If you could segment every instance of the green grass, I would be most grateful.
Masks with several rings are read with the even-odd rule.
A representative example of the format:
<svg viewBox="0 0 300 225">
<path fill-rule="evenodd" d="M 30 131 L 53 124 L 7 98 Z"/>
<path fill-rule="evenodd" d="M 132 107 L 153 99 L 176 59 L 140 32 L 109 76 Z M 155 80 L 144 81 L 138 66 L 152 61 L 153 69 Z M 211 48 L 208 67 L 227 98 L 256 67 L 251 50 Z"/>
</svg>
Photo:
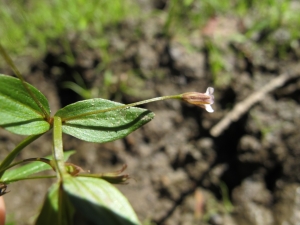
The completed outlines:
<svg viewBox="0 0 300 225">
<path fill-rule="evenodd" d="M 108 43 L 104 31 L 106 28 L 113 27 L 119 22 L 130 16 L 134 15 L 136 11 L 136 7 L 132 3 L 127 0 L 114 0 L 113 4 L 107 0 L 68 0 L 62 1 L 58 0 L 44 1 L 35 0 L 27 1 L 11 0 L 9 1 L 0 1 L 0 35 L 2 43 L 10 53 L 18 54 L 25 53 L 35 54 L 44 53 L 51 42 L 55 42 L 59 38 L 67 40 L 66 36 L 75 35 L 80 35 L 81 39 L 85 40 L 89 47 L 98 48 L 104 48 Z M 67 49 L 69 43 L 63 43 Z"/>
<path fill-rule="evenodd" d="M 116 54 L 122 54 L 122 52 L 114 53 L 109 52 L 110 36 L 115 33 L 118 35 L 118 23 L 130 18 L 140 22 L 141 26 L 153 17 L 160 17 L 163 23 L 161 33 L 168 37 L 175 37 L 179 40 L 184 38 L 188 41 L 191 34 L 199 34 L 211 18 L 230 17 L 241 20 L 244 32 L 226 39 L 226 43 L 232 41 L 245 42 L 249 41 L 258 46 L 262 44 L 270 46 L 275 51 L 274 55 L 284 58 L 290 48 L 297 48 L 300 35 L 298 24 L 300 20 L 300 5 L 294 1 L 292 6 L 291 0 L 244 0 L 240 1 L 234 0 L 169 0 L 164 10 L 155 10 L 151 12 L 144 12 L 134 0 L 67 0 L 63 1 L 57 0 L 42 1 L 38 0 L 21 1 L 17 0 L 1 0 L 0 5 L 0 40 L 10 55 L 30 55 L 36 58 L 43 56 L 48 49 L 57 48 L 57 44 L 62 46 L 67 54 L 62 60 L 72 65 L 75 61 L 70 42 L 71 36 L 79 38 L 84 47 L 98 49 L 101 53 L 101 70 L 106 71 L 112 69 L 110 63 Z M 221 38 L 211 38 L 204 44 L 209 56 L 209 63 L 213 81 L 216 86 L 223 86 L 230 82 L 230 74 L 222 80 L 217 78 L 231 73 L 228 69 L 224 60 L 227 49 L 221 49 L 225 46 L 219 47 L 225 41 Z M 88 96 L 90 91 L 83 93 L 80 87 L 70 86 Z M 137 41 L 144 36 L 134 37 Z M 256 37 L 265 33 L 261 39 Z M 140 27 L 135 29 L 138 33 Z M 197 52 L 204 49 L 196 49 Z M 279 31 L 283 31 L 283 36 Z"/>
<path fill-rule="evenodd" d="M 6 216 L 6 220 L 5 225 L 16 225 L 17 223 L 17 222 L 15 218 L 14 214 L 9 214 L 7 215 Z"/>
<path fill-rule="evenodd" d="M 119 22 L 129 17 L 143 20 L 147 15 L 138 6 L 133 0 L 92 0 L 88 1 L 80 0 L 67 0 L 63 1 L 57 0 L 46 1 L 32 0 L 28 1 L 10 0 L 4 0 L 0 2 L 0 35 L 2 44 L 11 52 L 17 54 L 23 53 L 25 50 L 31 52 L 44 52 L 51 42 L 57 41 L 58 38 L 64 38 L 68 35 L 78 35 L 87 42 L 90 47 L 106 47 L 109 41 L 105 32 L 107 28 L 114 27 Z M 265 1 L 255 0 L 250 1 L 218 0 L 170 0 L 165 10 L 156 12 L 155 15 L 160 14 L 164 15 L 165 24 L 163 32 L 168 35 L 184 35 L 192 30 L 201 29 L 212 16 L 235 16 L 241 18 L 253 18 L 247 28 L 246 34 L 249 38 L 254 33 L 263 29 L 267 29 L 274 30 L 279 27 L 284 27 L 290 32 L 292 40 L 300 37 L 300 32 L 297 26 L 300 17 L 299 8 L 292 6 L 289 0 L 269 0 Z"/>
</svg>

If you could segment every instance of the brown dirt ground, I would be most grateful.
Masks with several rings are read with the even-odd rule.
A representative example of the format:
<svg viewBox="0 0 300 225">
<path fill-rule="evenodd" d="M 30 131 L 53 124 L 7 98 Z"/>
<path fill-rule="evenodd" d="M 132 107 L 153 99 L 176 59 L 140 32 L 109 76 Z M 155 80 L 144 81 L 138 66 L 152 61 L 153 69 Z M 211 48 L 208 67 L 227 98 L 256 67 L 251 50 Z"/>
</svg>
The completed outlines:
<svg viewBox="0 0 300 225">
<path fill-rule="evenodd" d="M 94 172 L 104 172 L 117 170 L 124 164 L 128 165 L 127 173 L 133 178 L 128 185 L 117 186 L 128 198 L 142 222 L 153 222 L 158 225 L 180 225 L 205 224 L 222 225 L 297 224 L 300 217 L 300 175 L 300 149 L 299 144 L 300 110 L 299 103 L 300 80 L 295 78 L 287 82 L 281 87 L 269 93 L 229 127 L 219 137 L 213 137 L 210 133 L 211 128 L 221 120 L 236 104 L 261 88 L 284 72 L 299 73 L 297 52 L 290 48 L 285 61 L 279 58 L 274 45 L 256 49 L 256 40 L 241 44 L 225 42 L 218 46 L 222 51 L 226 72 L 214 78 L 210 72 L 209 52 L 206 47 L 207 38 L 203 38 L 200 32 L 187 37 L 193 52 L 179 40 L 164 38 L 159 32 L 160 21 L 150 21 L 139 25 L 142 33 L 139 39 L 132 35 L 134 27 L 130 22 L 120 25 L 120 34 L 112 34 L 109 52 L 114 55 L 118 55 L 108 67 L 113 75 L 110 85 L 104 86 L 105 72 L 98 67 L 102 59 L 99 50 L 85 48 L 78 36 L 71 41 L 76 64 L 70 65 L 63 62 L 66 53 L 57 40 L 56 49 L 50 49 L 43 59 L 37 60 L 26 57 L 17 60 L 17 64 L 27 80 L 41 90 L 49 99 L 53 113 L 61 107 L 81 99 L 77 94 L 70 90 L 62 88 L 62 82 L 73 81 L 76 73 L 81 75 L 88 88 L 94 90 L 94 97 L 105 97 L 125 103 L 141 100 L 145 98 L 194 91 L 204 92 L 208 86 L 221 82 L 215 86 L 215 113 L 209 114 L 202 109 L 176 101 L 170 101 L 151 103 L 145 107 L 155 112 L 156 116 L 153 121 L 123 139 L 104 144 L 87 143 L 66 135 L 63 140 L 65 150 L 76 149 L 78 153 L 70 158 L 72 162 Z M 9 185 L 10 194 L 5 195 L 8 212 L 20 224 L 31 223 L 44 198 L 45 193 L 52 181 L 51 180 L 21 182 Z M 18 158 L 45 156 L 51 154 L 51 132 L 47 134 L 27 147 Z M 0 129 L 0 139 L 1 159 L 23 138 Z M 11 73 L 6 69 L 2 69 L 2 73 Z"/>
</svg>

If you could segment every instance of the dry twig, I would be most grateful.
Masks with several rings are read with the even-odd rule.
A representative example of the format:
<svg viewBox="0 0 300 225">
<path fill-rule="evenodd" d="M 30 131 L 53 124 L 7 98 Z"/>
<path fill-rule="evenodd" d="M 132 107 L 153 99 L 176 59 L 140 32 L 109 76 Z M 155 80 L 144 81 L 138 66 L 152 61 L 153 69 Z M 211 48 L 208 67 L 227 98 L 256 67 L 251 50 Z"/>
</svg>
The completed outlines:
<svg viewBox="0 0 300 225">
<path fill-rule="evenodd" d="M 274 90 L 283 85 L 289 80 L 293 78 L 299 77 L 300 75 L 299 73 L 289 74 L 291 73 L 285 73 L 275 78 L 264 86 L 259 90 L 251 94 L 251 95 L 241 102 L 237 103 L 233 109 L 218 123 L 210 130 L 210 134 L 215 137 L 217 137 L 223 133 L 223 132 L 231 123 L 236 121 L 246 112 L 256 103 L 262 100 L 266 94 Z"/>
</svg>

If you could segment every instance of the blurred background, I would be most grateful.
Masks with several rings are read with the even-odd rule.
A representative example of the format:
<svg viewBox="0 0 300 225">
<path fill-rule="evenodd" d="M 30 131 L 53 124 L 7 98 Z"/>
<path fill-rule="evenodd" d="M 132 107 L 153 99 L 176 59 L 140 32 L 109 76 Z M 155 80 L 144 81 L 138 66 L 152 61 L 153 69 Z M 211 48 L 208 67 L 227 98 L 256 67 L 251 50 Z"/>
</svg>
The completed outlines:
<svg viewBox="0 0 300 225">
<path fill-rule="evenodd" d="M 121 140 L 104 144 L 85 143 L 69 136 L 64 136 L 64 149 L 69 150 L 74 149 L 78 152 L 71 158 L 71 162 L 95 173 L 114 171 L 121 168 L 124 163 L 128 165 L 127 173 L 132 177 L 129 184 L 117 186 L 131 203 L 143 225 L 192 225 L 196 224 L 229 225 L 239 225 L 298 224 L 300 219 L 300 106 L 300 67 L 298 62 L 300 55 L 300 2 L 295 0 L 135 0 L 51 0 L 47 1 L 29 0 L 0 0 L 0 40 L 27 81 L 36 86 L 49 99 L 53 115 L 60 107 L 80 100 L 92 98 L 104 98 L 124 103 L 129 103 L 157 96 L 177 94 L 189 91 L 205 92 L 208 86 L 215 87 L 215 112 L 210 114 L 202 109 L 174 100 L 154 103 L 143 106 L 155 112 L 156 116 L 150 123 Z M 10 193 L 4 196 L 8 212 L 8 224 L 32 224 L 46 193 L 53 180 L 17 182 L 9 186 Z M 51 132 L 47 134 L 23 150 L 18 159 L 51 155 Z M 23 138 L 0 129 L 0 155 L 2 159 Z M 1 74 L 13 74 L 6 62 L 0 59 L 0 70 Z M 227 117 L 228 126 L 220 127 L 220 121 Z"/>
</svg>

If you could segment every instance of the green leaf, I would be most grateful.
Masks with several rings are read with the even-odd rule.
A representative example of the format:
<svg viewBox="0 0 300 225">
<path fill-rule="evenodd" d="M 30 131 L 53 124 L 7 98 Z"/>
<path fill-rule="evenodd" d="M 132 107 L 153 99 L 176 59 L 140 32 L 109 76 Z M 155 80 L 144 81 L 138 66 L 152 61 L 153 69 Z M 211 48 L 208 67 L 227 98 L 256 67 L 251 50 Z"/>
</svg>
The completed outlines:
<svg viewBox="0 0 300 225">
<path fill-rule="evenodd" d="M 52 185 L 48 192 L 41 211 L 39 215 L 35 224 L 38 225 L 51 225 L 55 224 L 64 225 L 68 225 L 73 224 L 72 222 L 74 211 L 75 211 L 67 195 L 63 190 L 60 184 L 56 183 L 57 184 Z"/>
<path fill-rule="evenodd" d="M 140 108 L 132 107 L 125 108 L 125 105 L 107 100 L 96 98 L 98 99 L 93 99 L 81 101 L 75 103 L 67 106 L 59 110 L 55 115 L 62 118 L 63 124 L 63 132 L 85 141 L 102 143 L 111 141 L 125 137 L 132 132 L 148 122 L 154 117 L 154 113 L 148 110 Z M 107 111 L 109 110 L 107 109 L 124 106 L 124 108 Z M 92 113 L 97 111 L 97 115 Z"/>
<path fill-rule="evenodd" d="M 37 225 L 41 224 L 42 225 L 58 224 L 58 198 L 59 194 L 58 193 L 58 189 L 59 185 L 57 183 L 53 185 L 52 185 L 48 192 L 42 208 L 40 213 L 37 219 L 36 224 Z"/>
<path fill-rule="evenodd" d="M 24 135 L 30 135 L 39 134 L 45 132 L 50 129 L 50 125 L 44 118 L 44 114 L 36 103 L 31 97 L 24 87 L 19 79 L 9 76 L 0 74 L 0 127 L 2 127 L 13 133 Z M 31 85 L 27 83 L 28 87 L 41 103 L 46 110 L 48 114 L 50 114 L 50 110 L 48 102 L 45 96 L 41 92 Z"/>
<path fill-rule="evenodd" d="M 46 198 L 40 214 L 37 219 L 36 225 L 47 225 L 58 224 L 62 225 L 79 224 L 112 225 L 141 225 L 137 217 L 127 200 L 114 186 L 101 179 L 65 176 L 64 179 L 63 185 L 57 183 L 52 186 L 49 191 Z M 72 222 L 72 218 L 74 218 L 74 212 L 76 212 L 76 218 L 80 218 L 80 222 L 76 221 Z"/>
<path fill-rule="evenodd" d="M 63 187 L 67 194 L 75 209 L 89 221 L 90 221 L 94 224 L 117 225 L 141 225 L 136 215 L 127 199 L 119 192 L 119 190 L 109 183 L 104 180 L 100 179 L 83 177 L 67 177 L 64 181 Z"/>
<path fill-rule="evenodd" d="M 30 176 L 31 175 L 47 170 L 52 170 L 52 169 L 48 164 L 41 162 L 31 162 L 33 163 L 29 163 L 23 166 L 21 166 L 15 169 L 6 171 L 1 179 L 1 181 L 9 183 L 10 180 L 16 180 L 26 178 Z M 64 160 L 66 161 L 69 157 L 75 153 L 75 151 L 67 151 L 65 152 L 64 153 Z M 52 156 L 48 156 L 44 158 L 51 159 L 52 159 Z"/>
</svg>

